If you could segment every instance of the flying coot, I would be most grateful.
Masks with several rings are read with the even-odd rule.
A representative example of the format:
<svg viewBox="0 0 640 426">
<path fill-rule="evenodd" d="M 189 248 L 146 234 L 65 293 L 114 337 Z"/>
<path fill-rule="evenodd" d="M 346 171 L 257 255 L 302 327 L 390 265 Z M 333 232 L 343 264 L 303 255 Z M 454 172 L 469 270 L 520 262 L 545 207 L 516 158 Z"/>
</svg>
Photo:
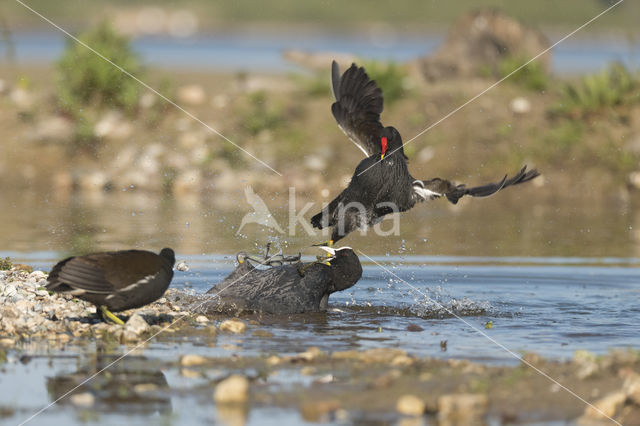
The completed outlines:
<svg viewBox="0 0 640 426">
<path fill-rule="evenodd" d="M 363 68 L 353 64 L 341 77 L 338 65 L 334 60 L 332 67 L 332 89 L 336 102 L 332 104 L 332 112 L 340 128 L 367 156 L 357 167 L 348 187 L 310 220 L 315 228 L 333 227 L 331 238 L 327 243 L 331 245 L 356 229 L 375 225 L 387 214 L 407 211 L 417 203 L 445 196 L 454 205 L 462 196 L 487 197 L 506 187 L 530 181 L 540 174 L 535 170 L 526 171 L 526 165 L 512 178 L 504 177 L 501 181 L 471 188 L 440 178 L 425 180 L 416 179 L 409 173 L 401 135 L 394 127 L 384 127 L 379 120 L 383 107 L 383 94 L 375 81 L 370 79 Z"/>
</svg>

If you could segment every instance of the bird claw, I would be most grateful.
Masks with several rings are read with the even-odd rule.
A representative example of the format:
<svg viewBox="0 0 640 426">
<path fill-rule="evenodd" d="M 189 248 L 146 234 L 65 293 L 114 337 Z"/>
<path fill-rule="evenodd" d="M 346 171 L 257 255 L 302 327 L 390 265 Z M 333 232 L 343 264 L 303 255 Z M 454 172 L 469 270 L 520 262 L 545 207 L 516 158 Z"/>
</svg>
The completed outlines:
<svg viewBox="0 0 640 426">
<path fill-rule="evenodd" d="M 256 255 L 251 255 L 244 252 L 238 253 L 237 258 L 238 262 L 241 263 L 248 261 L 255 263 L 257 265 L 261 265 L 273 267 L 276 266 L 281 266 L 285 264 L 295 263 L 301 259 L 301 253 L 290 256 L 283 255 L 282 251 L 280 251 L 276 254 L 270 256 L 269 253 L 271 243 L 267 243 L 264 256 Z"/>
<path fill-rule="evenodd" d="M 313 244 L 312 247 L 333 247 L 334 241 L 330 239 L 330 240 L 325 241 L 317 244 Z"/>
</svg>

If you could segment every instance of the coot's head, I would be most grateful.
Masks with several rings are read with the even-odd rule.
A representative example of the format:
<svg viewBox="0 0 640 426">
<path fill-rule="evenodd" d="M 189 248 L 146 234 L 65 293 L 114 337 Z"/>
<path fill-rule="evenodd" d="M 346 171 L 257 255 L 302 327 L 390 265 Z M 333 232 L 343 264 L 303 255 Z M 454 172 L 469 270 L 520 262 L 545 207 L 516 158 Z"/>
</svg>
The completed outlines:
<svg viewBox="0 0 640 426">
<path fill-rule="evenodd" d="M 333 248 L 323 247 L 323 249 L 332 255 L 333 259 L 330 260 L 330 275 L 329 292 L 342 291 L 355 285 L 362 275 L 362 267 L 358 257 L 350 247 Z"/>
<path fill-rule="evenodd" d="M 170 248 L 164 248 L 160 251 L 159 255 L 167 261 L 171 266 L 172 268 L 175 263 L 175 255 L 174 251 Z"/>
</svg>

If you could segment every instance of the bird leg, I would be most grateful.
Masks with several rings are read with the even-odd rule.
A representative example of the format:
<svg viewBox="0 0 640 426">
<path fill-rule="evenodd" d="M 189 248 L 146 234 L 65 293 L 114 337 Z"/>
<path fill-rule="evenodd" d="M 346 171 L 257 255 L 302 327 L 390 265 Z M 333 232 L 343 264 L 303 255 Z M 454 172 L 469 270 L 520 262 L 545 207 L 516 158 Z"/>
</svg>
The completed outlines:
<svg viewBox="0 0 640 426">
<path fill-rule="evenodd" d="M 107 307 L 103 305 L 99 306 L 98 311 L 103 321 L 107 322 L 111 321 L 116 324 L 120 325 L 124 325 L 124 322 L 118 317 L 107 309 Z"/>
<path fill-rule="evenodd" d="M 331 239 L 317 244 L 313 244 L 312 247 L 333 247 L 334 241 Z"/>
</svg>

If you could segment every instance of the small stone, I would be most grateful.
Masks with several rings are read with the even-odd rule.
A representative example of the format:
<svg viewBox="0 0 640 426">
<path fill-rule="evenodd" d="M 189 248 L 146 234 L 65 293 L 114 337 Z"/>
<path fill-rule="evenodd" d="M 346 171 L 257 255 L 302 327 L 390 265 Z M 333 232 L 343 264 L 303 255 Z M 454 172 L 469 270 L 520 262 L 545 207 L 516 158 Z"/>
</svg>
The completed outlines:
<svg viewBox="0 0 640 426">
<path fill-rule="evenodd" d="M 391 365 L 394 366 L 403 367 L 412 365 L 415 361 L 410 357 L 406 355 L 398 355 L 391 361 Z"/>
<path fill-rule="evenodd" d="M 440 422 L 448 422 L 462 424 L 467 424 L 484 416 L 488 407 L 488 397 L 483 394 L 447 394 L 439 397 L 437 401 L 438 413 L 438 418 Z"/>
<path fill-rule="evenodd" d="M 236 334 L 244 333 L 246 330 L 246 325 L 244 322 L 237 320 L 226 320 L 221 323 L 219 327 L 220 331 L 226 332 L 230 332 Z"/>
<path fill-rule="evenodd" d="M 130 137 L 133 130 L 133 126 L 125 120 L 121 113 L 114 111 L 110 111 L 105 114 L 96 124 L 94 128 L 94 135 L 100 138 L 125 139 Z"/>
<path fill-rule="evenodd" d="M 201 373 L 195 370 L 188 368 L 184 368 L 180 369 L 180 374 L 184 377 L 192 379 L 200 378 L 201 377 Z"/>
<path fill-rule="evenodd" d="M 5 297 L 11 297 L 18 293 L 16 287 L 10 284 L 5 287 L 2 293 Z"/>
<path fill-rule="evenodd" d="M 95 401 L 95 397 L 91 393 L 87 392 L 75 394 L 70 397 L 70 402 L 74 405 L 80 407 L 90 407 L 94 405 Z"/>
<path fill-rule="evenodd" d="M 0 339 L 0 346 L 7 347 L 13 347 L 15 344 L 15 340 L 11 338 L 4 338 Z"/>
<path fill-rule="evenodd" d="M 135 393 L 142 394 L 157 391 L 159 387 L 155 384 L 151 383 L 142 383 L 140 384 L 135 385 L 133 389 Z"/>
<path fill-rule="evenodd" d="M 144 333 L 149 331 L 150 327 L 148 323 L 144 319 L 140 314 L 134 313 L 125 324 L 125 332 L 130 332 L 137 336 L 139 336 Z"/>
<path fill-rule="evenodd" d="M 525 114 L 531 112 L 531 102 L 527 98 L 521 97 L 515 97 L 510 103 L 510 109 L 516 114 Z"/>
<path fill-rule="evenodd" d="M 210 363 L 210 360 L 207 358 L 199 355 L 193 354 L 188 354 L 180 357 L 180 364 L 185 367 L 198 366 Z"/>
<path fill-rule="evenodd" d="M 640 406 L 640 374 L 632 373 L 626 378 L 624 382 L 623 389 L 629 399 L 637 405 Z"/>
<path fill-rule="evenodd" d="M 406 355 L 406 352 L 403 350 L 395 348 L 376 348 L 367 350 L 360 354 L 360 359 L 365 362 L 378 363 L 388 363 L 398 356 L 402 355 Z"/>
<path fill-rule="evenodd" d="M 33 271 L 29 276 L 29 278 L 37 282 L 38 281 L 42 280 L 47 278 L 47 274 L 42 271 L 36 270 L 37 271 Z"/>
<path fill-rule="evenodd" d="M 196 323 L 203 324 L 205 324 L 209 322 L 209 320 L 206 316 L 202 315 L 198 315 L 195 319 Z"/>
<path fill-rule="evenodd" d="M 279 357 L 275 355 L 273 355 L 269 357 L 266 359 L 267 366 L 268 365 L 272 366 L 280 364 L 282 361 L 283 360 Z"/>
<path fill-rule="evenodd" d="M 629 184 L 636 189 L 640 189 L 640 171 L 634 171 L 629 174 L 628 181 L 629 179 Z"/>
<path fill-rule="evenodd" d="M 397 402 L 396 407 L 398 412 L 404 415 L 411 416 L 420 416 L 424 414 L 426 406 L 424 402 L 418 397 L 414 395 L 408 394 L 400 397 Z"/>
<path fill-rule="evenodd" d="M 201 86 L 193 84 L 180 87 L 177 91 L 177 99 L 181 104 L 192 105 L 202 105 L 206 100 L 206 94 L 204 90 Z"/>
<path fill-rule="evenodd" d="M 176 265 L 176 270 L 183 272 L 185 272 L 189 271 L 189 267 L 186 262 L 182 261 Z"/>
<path fill-rule="evenodd" d="M 239 375 L 233 375 L 222 381 L 216 386 L 213 397 L 214 401 L 219 404 L 238 403 L 247 403 L 249 392 L 249 382 L 246 377 Z"/>
<path fill-rule="evenodd" d="M 613 417 L 621 406 L 623 405 L 627 397 L 626 393 L 623 391 L 617 391 L 607 395 L 601 399 L 597 400 L 585 409 L 585 416 L 594 419 L 607 419 L 607 417 Z"/>
<path fill-rule="evenodd" d="M 298 354 L 294 359 L 301 360 L 309 362 L 312 361 L 320 356 L 324 355 L 324 351 L 323 353 L 318 347 L 310 347 L 304 352 Z"/>
</svg>

